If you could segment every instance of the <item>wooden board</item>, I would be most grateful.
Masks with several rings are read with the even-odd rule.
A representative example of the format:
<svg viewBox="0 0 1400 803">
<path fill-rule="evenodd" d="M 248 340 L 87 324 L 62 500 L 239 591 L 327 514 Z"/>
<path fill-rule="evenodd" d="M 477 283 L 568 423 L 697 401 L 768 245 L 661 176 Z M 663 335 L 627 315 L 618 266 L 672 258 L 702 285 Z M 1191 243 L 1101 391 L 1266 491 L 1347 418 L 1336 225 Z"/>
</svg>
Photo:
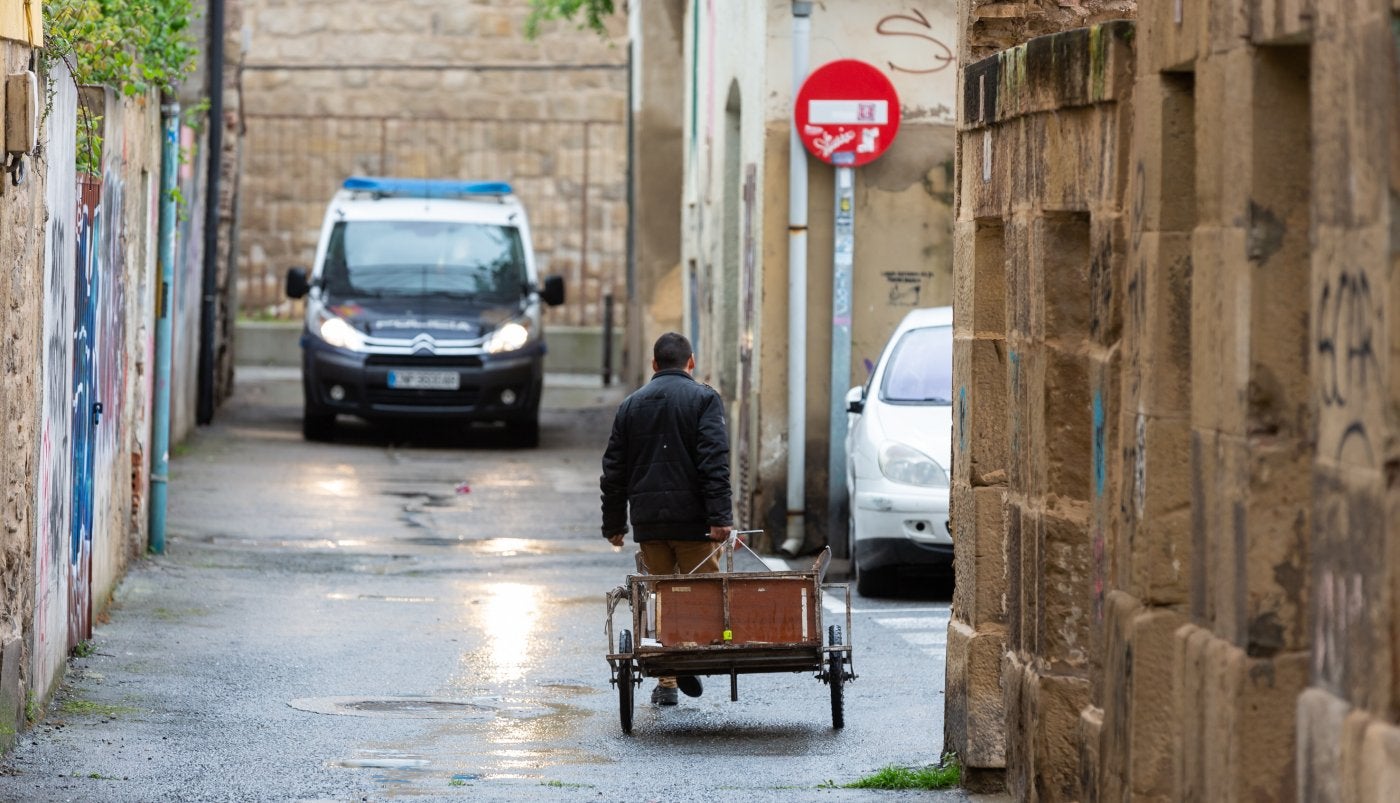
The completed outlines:
<svg viewBox="0 0 1400 803">
<path fill-rule="evenodd" d="M 814 596 L 815 583 L 811 577 L 733 576 L 688 577 L 683 580 L 656 580 L 655 606 L 657 639 L 666 647 L 701 646 L 728 644 L 779 644 L 820 643 L 818 601 Z M 731 641 L 724 641 L 724 594 L 729 598 Z"/>
<path fill-rule="evenodd" d="M 812 598 L 814 585 L 809 579 L 745 579 L 731 579 L 729 585 L 731 629 L 734 643 L 806 643 L 814 640 L 820 641 L 817 629 L 815 605 L 819 603 Z"/>
</svg>

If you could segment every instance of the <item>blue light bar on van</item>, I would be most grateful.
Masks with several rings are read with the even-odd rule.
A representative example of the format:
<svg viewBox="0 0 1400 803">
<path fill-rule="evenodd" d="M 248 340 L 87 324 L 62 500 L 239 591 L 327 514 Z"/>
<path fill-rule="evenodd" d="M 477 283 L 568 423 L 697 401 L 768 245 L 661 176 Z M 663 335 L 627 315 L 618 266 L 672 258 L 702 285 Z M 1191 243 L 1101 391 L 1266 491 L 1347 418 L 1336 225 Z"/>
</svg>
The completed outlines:
<svg viewBox="0 0 1400 803">
<path fill-rule="evenodd" d="M 352 191 L 372 193 L 383 196 L 426 198 L 448 198 L 474 196 L 500 196 L 512 194 L 512 188 L 507 182 L 465 181 L 446 179 L 426 179 L 354 176 L 343 181 L 343 188 Z"/>
</svg>

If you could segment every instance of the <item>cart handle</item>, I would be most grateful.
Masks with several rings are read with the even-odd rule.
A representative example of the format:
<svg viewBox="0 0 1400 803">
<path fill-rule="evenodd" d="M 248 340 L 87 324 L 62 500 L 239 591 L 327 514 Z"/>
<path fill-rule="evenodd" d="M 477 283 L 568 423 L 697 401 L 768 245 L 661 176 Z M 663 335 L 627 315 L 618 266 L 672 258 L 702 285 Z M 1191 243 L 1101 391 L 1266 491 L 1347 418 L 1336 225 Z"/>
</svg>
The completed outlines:
<svg viewBox="0 0 1400 803">
<path fill-rule="evenodd" d="M 725 571 L 733 572 L 733 555 L 734 545 L 737 543 L 761 561 L 763 559 L 744 541 L 738 536 L 762 533 L 762 529 L 749 530 L 732 531 L 726 540 L 717 545 L 706 558 L 685 574 L 693 574 L 711 557 L 722 551 L 726 560 Z"/>
</svg>

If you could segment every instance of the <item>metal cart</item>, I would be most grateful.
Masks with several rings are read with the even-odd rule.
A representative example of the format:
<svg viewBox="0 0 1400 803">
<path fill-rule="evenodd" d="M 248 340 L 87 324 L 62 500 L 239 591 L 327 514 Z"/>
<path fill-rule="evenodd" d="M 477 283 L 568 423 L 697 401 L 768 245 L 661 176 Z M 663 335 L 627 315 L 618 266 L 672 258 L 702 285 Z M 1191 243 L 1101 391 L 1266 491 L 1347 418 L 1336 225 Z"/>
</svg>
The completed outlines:
<svg viewBox="0 0 1400 803">
<path fill-rule="evenodd" d="M 833 728 L 844 727 L 844 684 L 856 678 L 852 665 L 850 591 L 846 584 L 822 584 L 830 559 L 830 548 L 824 549 L 807 571 L 734 572 L 735 545 L 749 548 L 736 537 L 761 531 L 737 532 L 716 548 L 723 552 L 722 572 L 707 574 L 648 575 L 638 553 L 638 574 L 628 575 L 626 584 L 609 592 L 606 625 L 611 682 L 618 690 L 621 727 L 625 735 L 632 732 L 635 691 L 645 677 L 696 675 L 729 675 L 731 700 L 737 700 L 739 674 L 782 672 L 810 672 L 829 687 Z M 844 624 L 831 624 L 823 629 L 823 592 L 839 595 L 845 606 Z M 630 627 L 614 633 L 614 613 L 624 599 L 631 609 Z"/>
</svg>

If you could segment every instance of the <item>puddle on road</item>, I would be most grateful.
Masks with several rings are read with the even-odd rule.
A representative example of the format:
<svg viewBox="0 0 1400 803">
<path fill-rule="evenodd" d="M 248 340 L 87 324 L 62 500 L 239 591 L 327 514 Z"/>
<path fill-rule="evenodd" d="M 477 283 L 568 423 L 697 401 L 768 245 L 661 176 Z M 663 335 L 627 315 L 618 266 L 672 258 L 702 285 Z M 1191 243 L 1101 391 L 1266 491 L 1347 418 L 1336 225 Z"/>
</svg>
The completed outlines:
<svg viewBox="0 0 1400 803">
<path fill-rule="evenodd" d="M 375 601 L 405 603 L 434 603 L 439 600 L 434 597 L 425 597 L 367 594 L 352 594 L 341 592 L 331 592 L 326 594 L 325 599 L 336 601 Z"/>
<path fill-rule="evenodd" d="M 549 540 L 506 537 L 490 537 L 486 538 L 459 536 L 421 535 L 396 540 L 396 542 L 423 546 L 462 548 L 476 555 L 493 557 L 546 556 L 580 554 L 590 551 L 583 548 L 583 542 L 570 540 Z"/>
<path fill-rule="evenodd" d="M 331 762 L 329 766 L 356 769 L 380 769 L 411 770 L 424 768 L 430 765 L 429 760 L 409 758 L 365 758 L 347 759 Z"/>
<path fill-rule="evenodd" d="M 320 698 L 300 698 L 288 701 L 289 706 L 298 710 L 325 715 L 396 719 L 447 719 L 464 722 L 485 722 L 500 718 L 517 721 L 546 717 L 555 712 L 550 707 L 526 703 L 507 703 L 498 699 L 478 699 L 474 700 L 447 698 L 412 697 L 365 698 L 359 697 L 324 697 Z"/>
<path fill-rule="evenodd" d="M 221 535 L 209 535 L 188 539 L 193 542 L 226 547 L 252 547 L 264 549 L 291 549 L 302 550 L 358 548 L 368 546 L 370 542 L 362 539 L 337 539 L 315 538 L 298 539 L 276 538 L 257 538 Z"/>
<path fill-rule="evenodd" d="M 550 680 L 539 682 L 539 687 L 548 691 L 552 694 L 560 694 L 574 696 L 597 694 L 599 690 L 578 680 Z"/>
<path fill-rule="evenodd" d="M 542 770 L 570 765 L 603 765 L 615 762 L 611 757 L 583 750 L 576 744 L 579 720 L 592 715 L 591 711 L 560 703 L 547 703 L 541 708 L 509 697 L 449 701 L 493 709 L 499 715 L 485 723 L 478 718 L 451 716 L 453 706 L 438 706 L 428 718 L 435 720 L 423 734 L 407 742 L 357 748 L 351 757 L 327 764 L 331 767 L 367 771 L 370 779 L 393 797 L 441 796 L 443 786 L 514 788 L 526 799 L 531 796 L 527 788 L 546 782 Z M 401 709 L 402 698 L 364 701 L 341 712 L 364 717 L 370 708 L 380 715 L 382 708 Z M 539 690 L 548 695 L 575 688 L 567 682 L 539 684 Z M 411 713 L 423 714 L 423 699 L 409 698 Z M 532 717 L 518 718 L 525 711 L 534 712 Z"/>
</svg>

